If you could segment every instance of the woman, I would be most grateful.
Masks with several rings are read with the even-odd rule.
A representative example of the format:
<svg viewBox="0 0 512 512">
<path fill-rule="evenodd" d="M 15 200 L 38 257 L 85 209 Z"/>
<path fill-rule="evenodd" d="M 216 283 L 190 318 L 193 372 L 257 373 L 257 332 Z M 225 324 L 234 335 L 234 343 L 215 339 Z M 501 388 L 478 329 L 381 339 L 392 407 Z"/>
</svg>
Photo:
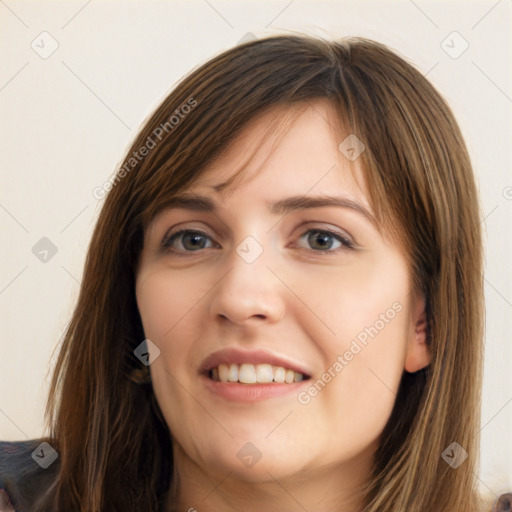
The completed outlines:
<svg viewBox="0 0 512 512">
<path fill-rule="evenodd" d="M 50 437 L 23 445 L 4 443 L 4 467 L 13 473 L 10 495 L 18 510 L 57 511 L 144 510 L 149 511 L 210 510 L 413 511 L 491 510 L 477 494 L 475 474 L 478 455 L 483 320 L 482 247 L 477 195 L 470 162 L 458 127 L 446 103 L 421 74 L 386 47 L 363 38 L 330 42 L 292 35 L 254 41 L 226 51 L 187 76 L 146 122 L 113 180 L 94 192 L 106 199 L 89 248 L 79 301 L 65 336 L 52 383 L 47 409 Z M 29 485 L 16 465 L 58 456 L 46 469 L 31 472 Z M 493 509 L 507 511 L 505 494 Z"/>
</svg>

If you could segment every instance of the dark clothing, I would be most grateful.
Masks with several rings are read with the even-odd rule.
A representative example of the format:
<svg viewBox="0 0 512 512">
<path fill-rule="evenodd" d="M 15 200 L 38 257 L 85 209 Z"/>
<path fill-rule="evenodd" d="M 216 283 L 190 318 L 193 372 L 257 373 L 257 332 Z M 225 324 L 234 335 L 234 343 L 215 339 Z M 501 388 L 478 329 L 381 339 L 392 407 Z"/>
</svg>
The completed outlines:
<svg viewBox="0 0 512 512">
<path fill-rule="evenodd" d="M 57 476 L 60 460 L 54 450 L 46 444 L 41 445 L 46 439 L 35 439 L 21 442 L 0 442 L 0 512 L 32 512 L 32 507 L 36 500 L 44 491 L 48 489 Z"/>
</svg>

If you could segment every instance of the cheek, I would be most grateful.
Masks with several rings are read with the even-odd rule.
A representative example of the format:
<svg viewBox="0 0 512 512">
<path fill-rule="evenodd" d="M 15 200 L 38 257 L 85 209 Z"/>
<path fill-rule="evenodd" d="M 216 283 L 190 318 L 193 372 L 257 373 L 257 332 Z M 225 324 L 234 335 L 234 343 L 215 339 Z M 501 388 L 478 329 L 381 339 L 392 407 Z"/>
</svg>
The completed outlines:
<svg viewBox="0 0 512 512">
<path fill-rule="evenodd" d="M 346 457 L 356 456 L 357 452 L 377 441 L 388 421 L 395 403 L 397 390 L 403 373 L 404 357 L 403 343 L 405 330 L 400 315 L 406 315 L 403 310 L 373 338 L 370 334 L 365 345 L 355 338 L 348 337 L 339 345 L 339 351 L 332 346 L 328 358 L 330 362 L 325 368 L 325 373 L 308 388 L 309 402 L 303 394 L 300 398 L 308 405 L 301 406 L 298 422 L 303 425 L 313 424 L 315 432 L 329 440 L 329 457 L 337 458 L 341 452 Z"/>
<path fill-rule="evenodd" d="M 196 317 L 198 309 L 196 306 L 199 300 L 196 288 L 187 280 L 188 286 L 184 286 L 176 277 L 169 272 L 162 271 L 147 273 L 137 284 L 136 294 L 138 306 L 146 338 L 150 339 L 160 350 L 159 357 L 154 360 L 150 367 L 154 390 L 161 408 L 169 421 L 170 410 L 166 412 L 166 404 L 176 403 L 180 400 L 178 382 L 182 382 L 186 373 L 190 367 L 190 363 L 192 340 L 197 338 L 196 326 L 201 324 Z"/>
<path fill-rule="evenodd" d="M 323 282 L 329 283 L 316 298 L 316 307 L 331 330 L 330 334 L 319 322 L 311 321 L 309 325 L 311 338 L 316 340 L 323 356 L 325 372 L 321 377 L 316 390 L 312 390 L 312 408 L 319 419 L 324 411 L 330 411 L 330 426 L 340 427 L 344 435 L 354 439 L 374 439 L 383 429 L 392 410 L 403 371 L 409 331 L 409 280 L 406 266 L 402 259 L 382 258 L 351 268 L 344 273 L 342 268 L 337 276 Z"/>
<path fill-rule="evenodd" d="M 152 385 L 156 398 L 168 425 L 172 432 L 179 437 L 187 436 L 183 425 L 191 425 L 198 414 L 183 391 L 183 386 L 190 387 L 188 382 L 193 341 L 197 337 L 196 326 L 201 325 L 197 318 L 199 308 L 195 307 L 199 303 L 201 296 L 197 286 L 191 286 L 191 276 L 187 277 L 185 286 L 184 280 L 173 273 L 161 269 L 157 271 L 147 272 L 138 279 L 136 290 L 137 302 L 143 325 L 145 336 L 158 346 L 160 354 L 150 366 Z"/>
<path fill-rule="evenodd" d="M 198 273 L 174 272 L 164 268 L 157 268 L 139 276 L 136 289 L 137 303 L 141 317 L 145 336 L 158 346 L 161 355 L 152 363 L 150 368 L 155 387 L 160 383 L 167 388 L 173 387 L 172 382 L 159 382 L 163 379 L 169 380 L 171 374 L 181 381 L 186 378 L 190 378 L 190 372 L 195 343 L 202 336 L 204 321 L 200 316 L 204 314 L 201 301 L 208 292 L 208 281 Z"/>
<path fill-rule="evenodd" d="M 200 301 L 203 293 L 202 288 L 197 281 L 197 277 L 182 275 L 163 270 L 156 270 L 141 277 L 138 281 L 136 291 L 137 303 L 146 335 L 151 340 L 153 336 L 155 342 L 159 341 L 164 345 L 161 350 L 170 344 L 165 341 L 171 338 L 177 331 L 191 324 L 190 319 L 195 315 L 195 308 Z"/>
<path fill-rule="evenodd" d="M 397 391 L 403 374 L 407 340 L 408 324 L 407 320 L 408 310 L 396 301 L 395 308 L 377 308 L 363 325 L 363 329 L 356 325 L 340 345 L 336 357 L 341 366 L 337 366 L 338 372 L 331 388 L 325 395 L 325 407 L 338 411 L 338 423 L 344 424 L 348 415 L 351 419 L 349 426 L 351 435 L 366 436 L 370 439 L 379 435 L 388 420 L 396 400 Z"/>
<path fill-rule="evenodd" d="M 408 269 L 403 259 L 394 254 L 382 251 L 373 257 L 360 258 L 353 264 L 338 268 L 335 272 L 329 267 L 315 269 L 307 274 L 301 273 L 293 277 L 293 287 L 299 297 L 304 297 L 311 313 L 305 315 L 299 304 L 295 312 L 295 319 L 306 329 L 326 358 L 325 363 L 333 363 L 333 358 L 349 349 L 353 339 L 363 347 L 375 338 L 377 342 L 372 343 L 377 361 L 384 356 L 389 349 L 393 353 L 405 349 L 407 328 L 408 308 L 410 287 Z"/>
</svg>

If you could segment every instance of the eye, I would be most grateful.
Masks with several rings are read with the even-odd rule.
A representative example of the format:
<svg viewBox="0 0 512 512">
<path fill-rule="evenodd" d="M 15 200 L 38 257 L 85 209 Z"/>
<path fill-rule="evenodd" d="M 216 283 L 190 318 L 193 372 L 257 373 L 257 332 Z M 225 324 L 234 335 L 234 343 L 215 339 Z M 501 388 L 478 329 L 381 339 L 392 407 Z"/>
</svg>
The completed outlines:
<svg viewBox="0 0 512 512">
<path fill-rule="evenodd" d="M 167 252 L 169 251 L 177 254 L 195 252 L 214 247 L 218 247 L 212 240 L 210 236 L 201 231 L 197 230 L 184 229 L 171 234 L 163 239 L 161 245 L 162 251 Z M 346 237 L 333 231 L 320 229 L 310 229 L 300 236 L 298 246 L 319 253 L 337 252 L 340 249 L 351 249 L 355 245 Z"/>
<path fill-rule="evenodd" d="M 354 246 L 352 242 L 347 238 L 338 233 L 329 230 L 311 229 L 302 234 L 300 238 L 301 241 L 305 241 L 309 247 L 305 247 L 315 251 L 334 252 L 338 249 L 345 247 L 346 248 L 353 248 Z"/>
<path fill-rule="evenodd" d="M 163 239 L 161 246 L 164 251 L 167 250 L 178 252 L 182 251 L 191 252 L 207 248 L 213 247 L 213 243 L 210 237 L 206 233 L 195 230 L 180 230 Z"/>
</svg>

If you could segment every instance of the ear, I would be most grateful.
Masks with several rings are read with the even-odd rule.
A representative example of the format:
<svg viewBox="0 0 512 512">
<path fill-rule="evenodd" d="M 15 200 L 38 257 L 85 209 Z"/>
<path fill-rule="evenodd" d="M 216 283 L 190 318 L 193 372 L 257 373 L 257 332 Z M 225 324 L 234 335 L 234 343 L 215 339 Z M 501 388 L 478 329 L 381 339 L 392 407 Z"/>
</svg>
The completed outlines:
<svg viewBox="0 0 512 512">
<path fill-rule="evenodd" d="M 420 294 L 412 305 L 411 314 L 411 319 L 407 349 L 404 367 L 407 372 L 413 373 L 424 368 L 430 364 L 431 360 L 431 354 L 427 343 L 428 331 L 428 321 L 426 313 L 426 301 L 424 295 Z"/>
</svg>

